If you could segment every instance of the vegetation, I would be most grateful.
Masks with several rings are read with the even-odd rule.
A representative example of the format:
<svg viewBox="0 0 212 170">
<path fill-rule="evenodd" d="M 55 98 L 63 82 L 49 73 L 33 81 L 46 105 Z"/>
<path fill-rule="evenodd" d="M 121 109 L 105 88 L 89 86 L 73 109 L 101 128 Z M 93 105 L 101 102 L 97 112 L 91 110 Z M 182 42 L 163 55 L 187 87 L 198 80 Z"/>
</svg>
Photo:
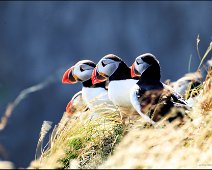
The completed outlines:
<svg viewBox="0 0 212 170">
<path fill-rule="evenodd" d="M 168 124 L 164 119 L 157 123 L 157 127 L 153 127 L 147 123 L 143 122 L 142 118 L 136 119 L 128 123 L 123 123 L 120 118 L 118 110 L 104 104 L 92 111 L 90 110 L 81 113 L 77 113 L 68 119 L 65 113 L 58 126 L 54 129 L 48 146 L 42 154 L 40 158 L 32 162 L 29 168 L 78 168 L 82 169 L 93 168 L 210 168 L 212 161 L 212 126 L 211 122 L 212 118 L 212 70 L 210 70 L 203 84 L 195 88 L 188 87 L 187 95 L 194 93 L 196 97 L 192 109 L 187 113 L 189 118 L 183 124 L 178 120 Z M 95 111 L 98 115 L 91 118 Z M 176 112 L 179 110 L 173 110 L 170 112 Z M 211 50 L 212 44 L 209 45 Z M 206 55 L 202 58 L 205 59 Z M 207 49 L 207 55 L 209 53 Z"/>
<path fill-rule="evenodd" d="M 55 130 L 57 131 L 57 135 L 53 136 L 49 144 L 49 148 L 42 154 L 39 160 L 32 163 L 32 167 L 41 168 L 68 168 L 73 165 L 71 163 L 75 158 L 78 162 L 77 167 L 82 168 L 95 168 L 103 162 L 110 155 L 111 155 L 116 145 L 120 142 L 121 138 L 125 132 L 126 126 L 122 124 L 118 114 L 118 110 L 112 108 L 108 110 L 98 110 L 99 115 L 91 118 L 93 111 L 87 111 L 79 114 L 79 115 L 68 118 L 68 122 L 66 124 L 67 118 L 65 113 L 58 126 Z M 109 106 L 102 106 L 99 108 L 104 108 Z"/>
<path fill-rule="evenodd" d="M 128 133 L 121 142 L 114 153 L 114 155 L 107 160 L 100 168 L 132 168 L 136 169 L 141 168 L 210 168 L 212 160 L 212 149 L 211 145 L 212 141 L 212 126 L 211 122 L 212 118 L 212 92 L 211 88 L 212 82 L 212 73 L 209 78 L 204 85 L 200 95 L 194 106 L 189 114 L 192 117 L 193 121 L 188 121 L 183 125 L 179 127 L 176 127 L 176 122 L 172 124 L 167 124 L 163 128 L 149 129 L 144 129 L 136 128 Z"/>
</svg>

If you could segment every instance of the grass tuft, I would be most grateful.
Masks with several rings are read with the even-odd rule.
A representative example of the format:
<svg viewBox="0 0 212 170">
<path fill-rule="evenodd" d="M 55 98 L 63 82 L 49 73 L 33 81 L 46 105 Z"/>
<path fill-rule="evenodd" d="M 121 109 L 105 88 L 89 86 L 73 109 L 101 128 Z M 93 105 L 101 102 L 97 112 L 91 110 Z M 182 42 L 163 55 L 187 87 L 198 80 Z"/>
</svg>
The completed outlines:
<svg viewBox="0 0 212 170">
<path fill-rule="evenodd" d="M 187 98 L 195 96 L 195 102 L 191 109 L 185 112 L 188 118 L 182 121 L 177 119 L 171 123 L 167 123 L 166 119 L 170 116 L 181 112 L 180 108 L 175 108 L 171 109 L 170 114 L 166 117 L 157 123 L 157 126 L 153 126 L 147 123 L 140 117 L 130 121 L 130 123 L 124 123 L 120 118 L 120 112 L 115 108 L 104 103 L 98 106 L 93 110 L 89 110 L 77 113 L 68 118 L 64 114 L 60 122 L 53 132 L 48 146 L 39 159 L 32 162 L 29 168 L 35 168 L 39 169 L 54 168 L 62 169 L 66 168 L 79 169 L 90 169 L 99 168 L 104 169 L 113 168 L 134 168 L 132 169 L 144 168 L 210 168 L 212 160 L 212 126 L 211 122 L 212 116 L 212 70 L 209 70 L 206 78 L 204 82 L 198 86 L 192 87 L 192 83 L 188 88 L 185 97 Z M 205 59 L 209 52 L 206 52 L 200 63 Z M 198 36 L 197 45 L 200 40 Z"/>
</svg>

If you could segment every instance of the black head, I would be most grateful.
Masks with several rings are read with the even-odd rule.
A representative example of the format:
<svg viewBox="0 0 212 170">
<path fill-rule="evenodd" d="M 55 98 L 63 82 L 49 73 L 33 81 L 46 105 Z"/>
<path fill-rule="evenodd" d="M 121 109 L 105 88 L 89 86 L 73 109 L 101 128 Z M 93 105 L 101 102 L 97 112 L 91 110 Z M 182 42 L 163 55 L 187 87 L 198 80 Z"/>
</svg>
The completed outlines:
<svg viewBox="0 0 212 170">
<path fill-rule="evenodd" d="M 109 79 L 109 81 L 117 80 L 121 80 L 131 78 L 130 74 L 130 70 L 128 66 L 125 64 L 121 58 L 113 54 L 109 54 L 105 56 L 97 63 L 93 79 L 94 80 L 93 83 Z M 102 79 L 101 80 L 96 76 L 100 75 Z"/>
<path fill-rule="evenodd" d="M 141 55 L 136 58 L 134 63 L 133 64 L 131 73 L 133 74 L 133 72 L 136 76 L 140 76 L 140 80 L 152 82 L 156 81 L 160 81 L 160 67 L 159 62 L 153 54 L 149 53 L 144 53 L 146 54 Z M 133 78 L 133 75 L 132 76 Z"/>
</svg>

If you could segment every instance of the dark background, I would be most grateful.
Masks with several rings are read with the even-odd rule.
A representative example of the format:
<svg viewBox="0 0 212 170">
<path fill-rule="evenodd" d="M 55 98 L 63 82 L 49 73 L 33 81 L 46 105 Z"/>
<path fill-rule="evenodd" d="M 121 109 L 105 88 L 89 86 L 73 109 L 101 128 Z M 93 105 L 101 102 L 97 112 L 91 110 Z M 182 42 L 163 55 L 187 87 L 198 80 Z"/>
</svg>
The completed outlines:
<svg viewBox="0 0 212 170">
<path fill-rule="evenodd" d="M 30 161 L 33 159 L 40 130 L 43 120 L 50 120 L 57 124 L 62 115 L 66 105 L 70 98 L 81 88 L 81 84 L 71 85 L 61 85 L 61 78 L 64 71 L 79 60 L 84 59 L 90 59 L 96 62 L 102 57 L 109 53 L 113 53 L 119 56 L 130 66 L 136 57 L 145 52 L 150 52 L 156 55 L 160 62 L 162 69 L 162 80 L 170 79 L 173 81 L 179 78 L 188 71 L 189 58 L 192 54 L 191 71 L 194 71 L 198 67 L 199 61 L 196 50 L 196 40 L 198 33 L 200 36 L 200 53 L 203 54 L 211 41 L 212 31 L 212 2 L 206 2 L 97 2 L 7 2 L 0 2 L 0 116 L 2 116 L 8 103 L 14 100 L 21 90 L 43 81 L 48 77 L 57 73 L 56 81 L 41 91 L 32 94 L 20 103 L 13 113 L 6 128 L 0 132 L 0 145 L 6 150 L 7 154 L 0 154 L 1 159 L 12 160 L 17 167 L 27 167 Z"/>
</svg>

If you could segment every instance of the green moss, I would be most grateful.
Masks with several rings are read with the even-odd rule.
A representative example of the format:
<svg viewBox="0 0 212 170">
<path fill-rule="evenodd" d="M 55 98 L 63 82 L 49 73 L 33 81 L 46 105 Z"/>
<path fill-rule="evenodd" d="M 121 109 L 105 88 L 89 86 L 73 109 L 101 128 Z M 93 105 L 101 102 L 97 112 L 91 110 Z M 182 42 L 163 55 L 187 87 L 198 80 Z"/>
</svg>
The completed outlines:
<svg viewBox="0 0 212 170">
<path fill-rule="evenodd" d="M 114 129 L 114 134 L 115 136 L 120 135 L 123 133 L 124 129 L 124 125 L 122 124 L 117 124 L 116 126 L 115 124 L 113 131 Z"/>
<path fill-rule="evenodd" d="M 64 168 L 67 168 L 69 165 L 70 160 L 73 159 L 77 158 L 79 156 L 80 150 L 81 149 L 83 148 L 83 142 L 81 138 L 77 137 L 76 137 L 72 139 L 68 142 L 68 147 L 66 151 L 65 152 L 65 157 L 59 160 L 63 165 Z"/>
<path fill-rule="evenodd" d="M 68 168 L 69 167 L 69 163 L 71 159 L 73 159 L 77 158 L 77 154 L 73 152 L 69 151 L 67 151 L 66 154 L 66 156 L 58 161 L 61 162 L 63 164 L 63 168 Z"/>
<path fill-rule="evenodd" d="M 111 155 L 117 143 L 118 144 L 121 140 L 121 139 L 123 136 L 124 129 L 124 125 L 122 124 L 116 124 L 113 128 L 113 133 L 112 131 L 111 135 L 107 136 L 108 137 L 103 138 L 100 146 L 100 154 L 102 159 L 104 160 L 110 155 Z"/>
<path fill-rule="evenodd" d="M 118 144 L 121 140 L 122 136 L 123 138 L 125 126 L 122 124 L 118 124 L 115 126 L 114 127 L 113 131 L 114 129 L 114 135 L 116 138 L 116 143 L 114 144 Z"/>
<path fill-rule="evenodd" d="M 75 138 L 70 141 L 69 142 L 69 146 L 73 148 L 74 150 L 78 150 L 81 149 L 83 144 L 82 145 L 82 140 L 79 138 Z"/>
</svg>

